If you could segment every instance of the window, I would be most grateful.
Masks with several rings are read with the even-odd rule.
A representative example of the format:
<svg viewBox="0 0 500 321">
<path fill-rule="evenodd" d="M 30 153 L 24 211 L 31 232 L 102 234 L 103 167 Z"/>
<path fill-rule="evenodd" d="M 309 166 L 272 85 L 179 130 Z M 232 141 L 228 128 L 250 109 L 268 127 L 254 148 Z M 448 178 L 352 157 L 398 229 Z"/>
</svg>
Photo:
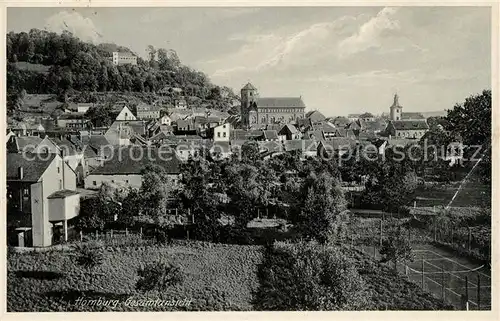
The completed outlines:
<svg viewBox="0 0 500 321">
<path fill-rule="evenodd" d="M 226 125 L 223 125 L 224 130 L 226 127 Z"/>
<path fill-rule="evenodd" d="M 224 132 L 223 135 L 224 139 L 226 136 L 226 132 Z"/>
<path fill-rule="evenodd" d="M 93 185 L 96 186 L 97 185 L 96 181 L 93 181 Z"/>
<path fill-rule="evenodd" d="M 220 138 L 220 132 L 217 132 L 217 137 Z"/>
<path fill-rule="evenodd" d="M 126 180 L 126 183 L 129 183 L 129 180 Z"/>
<path fill-rule="evenodd" d="M 23 194 L 24 196 L 28 196 L 29 194 L 29 189 L 25 188 L 24 190 L 23 188 Z"/>
<path fill-rule="evenodd" d="M 111 180 L 112 183 L 114 183 L 114 180 Z"/>
<path fill-rule="evenodd" d="M 57 172 L 59 175 L 60 171 L 60 168 L 58 166 L 57 168 Z"/>
</svg>

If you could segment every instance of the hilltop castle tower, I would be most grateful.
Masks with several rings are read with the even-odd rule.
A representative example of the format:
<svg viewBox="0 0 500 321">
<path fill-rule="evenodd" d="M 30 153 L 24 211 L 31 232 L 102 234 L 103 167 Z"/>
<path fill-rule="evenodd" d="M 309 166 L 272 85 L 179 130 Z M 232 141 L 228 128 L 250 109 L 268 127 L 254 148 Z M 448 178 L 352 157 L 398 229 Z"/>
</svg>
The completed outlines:
<svg viewBox="0 0 500 321">
<path fill-rule="evenodd" d="M 394 96 L 394 101 L 391 107 L 390 108 L 390 120 L 393 121 L 397 121 L 402 119 L 402 108 L 404 108 L 400 105 L 398 100 L 399 98 L 397 94 L 397 92 Z"/>
</svg>

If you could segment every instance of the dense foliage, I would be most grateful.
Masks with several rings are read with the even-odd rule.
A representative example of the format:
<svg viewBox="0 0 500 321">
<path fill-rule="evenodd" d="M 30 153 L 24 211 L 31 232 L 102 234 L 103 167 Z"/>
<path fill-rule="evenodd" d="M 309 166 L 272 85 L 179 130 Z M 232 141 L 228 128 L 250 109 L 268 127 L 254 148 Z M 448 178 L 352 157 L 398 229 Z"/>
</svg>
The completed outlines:
<svg viewBox="0 0 500 321">
<path fill-rule="evenodd" d="M 257 309 L 278 311 L 283 310 L 350 310 L 363 309 L 366 305 L 366 298 L 364 292 L 364 283 L 357 271 L 353 262 L 337 249 L 318 245 L 313 243 L 301 243 L 295 244 L 277 243 L 266 250 L 264 261 L 259 270 L 260 287 L 256 295 L 255 302 Z"/>
<path fill-rule="evenodd" d="M 30 93 L 57 93 L 63 101 L 66 94 L 75 90 L 83 92 L 108 91 L 133 92 L 155 92 L 165 89 L 166 101 L 171 102 L 180 94 L 173 88 L 180 88 L 190 104 L 195 105 L 205 104 L 213 108 L 229 110 L 237 98 L 229 87 L 220 87 L 212 84 L 206 75 L 181 64 L 180 60 L 174 50 L 149 47 L 150 56 L 148 61 L 138 57 L 137 65 L 113 65 L 111 58 L 113 51 L 132 53 L 130 49 L 112 44 L 102 44 L 96 45 L 82 41 L 66 31 L 61 34 L 32 28 L 29 33 L 23 32 L 17 33 L 13 32 L 7 33 L 7 84 L 9 111 L 15 109 L 20 93 L 23 89 Z M 49 68 L 25 68 L 19 62 L 35 65 L 47 66 Z"/>
<path fill-rule="evenodd" d="M 160 262 L 154 262 L 140 268 L 137 273 L 140 278 L 139 279 L 136 284 L 136 289 L 145 292 L 157 289 L 155 290 L 163 291 L 173 285 L 181 284 L 184 280 L 184 275 L 180 267 L 169 262 Z"/>
</svg>

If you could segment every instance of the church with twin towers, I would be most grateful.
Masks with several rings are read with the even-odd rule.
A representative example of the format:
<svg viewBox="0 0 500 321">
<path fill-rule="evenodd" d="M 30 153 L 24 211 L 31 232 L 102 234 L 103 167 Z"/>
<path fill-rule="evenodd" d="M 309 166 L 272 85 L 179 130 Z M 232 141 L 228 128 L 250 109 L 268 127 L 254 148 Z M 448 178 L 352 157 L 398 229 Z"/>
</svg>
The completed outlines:
<svg viewBox="0 0 500 321">
<path fill-rule="evenodd" d="M 257 88 L 250 83 L 247 83 L 241 90 L 241 114 L 242 124 L 246 127 L 252 127 L 261 125 L 265 125 L 281 123 L 294 123 L 299 119 L 304 118 L 306 107 L 301 97 L 260 97 Z"/>
</svg>

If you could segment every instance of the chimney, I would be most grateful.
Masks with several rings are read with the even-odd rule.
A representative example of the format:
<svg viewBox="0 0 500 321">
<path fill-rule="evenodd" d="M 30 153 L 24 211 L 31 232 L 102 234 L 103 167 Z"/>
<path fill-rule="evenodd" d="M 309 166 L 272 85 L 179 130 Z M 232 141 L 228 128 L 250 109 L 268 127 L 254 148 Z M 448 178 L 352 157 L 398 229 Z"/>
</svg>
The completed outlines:
<svg viewBox="0 0 500 321">
<path fill-rule="evenodd" d="M 22 180 L 24 177 L 24 172 L 23 167 L 18 167 L 18 175 L 20 180 Z"/>
</svg>

